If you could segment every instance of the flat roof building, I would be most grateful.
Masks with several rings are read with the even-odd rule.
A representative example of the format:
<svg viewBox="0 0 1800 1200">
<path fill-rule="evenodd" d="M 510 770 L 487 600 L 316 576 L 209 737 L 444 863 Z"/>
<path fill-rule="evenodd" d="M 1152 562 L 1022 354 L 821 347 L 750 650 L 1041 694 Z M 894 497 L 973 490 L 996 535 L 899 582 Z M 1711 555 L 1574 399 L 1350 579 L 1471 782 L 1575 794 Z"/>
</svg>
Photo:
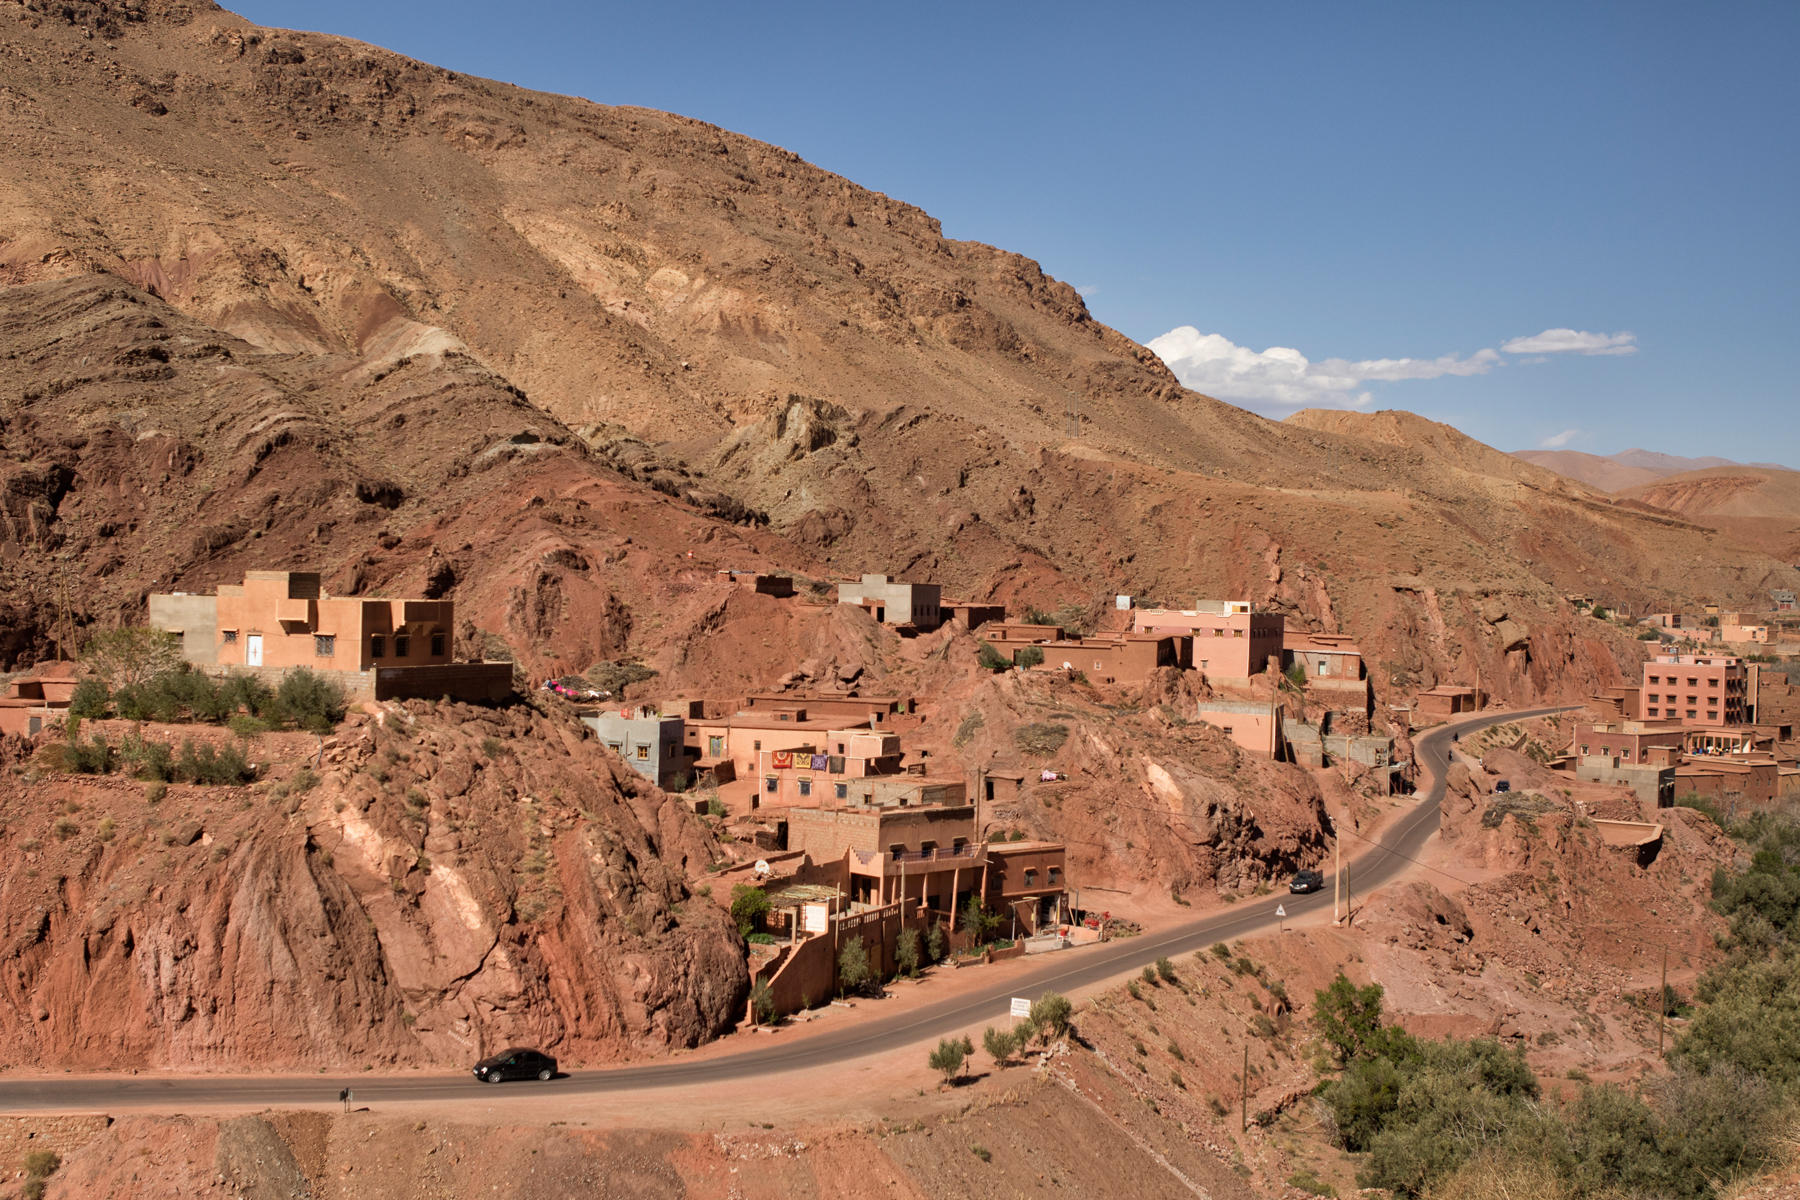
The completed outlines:
<svg viewBox="0 0 1800 1200">
<path fill-rule="evenodd" d="M 1193 638 L 1192 666 L 1211 679 L 1227 682 L 1243 682 L 1266 670 L 1270 658 L 1280 660 L 1286 623 L 1279 613 L 1256 613 L 1248 601 L 1199 601 L 1194 609 L 1135 609 L 1133 616 L 1133 630 L 1138 633 L 1187 634 Z"/>
<path fill-rule="evenodd" d="M 683 742 L 684 722 L 679 716 L 664 716 L 654 705 L 638 705 L 634 707 L 583 712 L 578 719 L 624 760 L 633 771 L 666 790 L 676 790 L 690 778 Z"/>
<path fill-rule="evenodd" d="M 277 674 L 301 667 L 333 675 L 352 693 L 384 698 L 453 696 L 464 699 L 498 700 L 512 693 L 512 664 L 453 662 L 454 603 L 450 600 L 331 595 L 323 590 L 319 573 L 294 571 L 248 571 L 242 584 L 221 586 L 213 597 L 183 593 L 153 594 L 148 599 L 149 625 L 178 637 L 188 662 L 205 668 L 238 669 Z"/>
<path fill-rule="evenodd" d="M 857 605 L 869 610 L 878 622 L 896 626 L 907 626 L 926 631 L 936 629 L 943 621 L 940 585 L 894 581 L 881 574 L 864 574 L 858 581 L 838 583 L 838 603 Z"/>
<path fill-rule="evenodd" d="M 1688 725 L 1736 725 L 1747 721 L 1748 676 L 1743 659 L 1725 655 L 1660 655 L 1643 665 L 1642 709 L 1645 720 L 1678 720 Z"/>
</svg>

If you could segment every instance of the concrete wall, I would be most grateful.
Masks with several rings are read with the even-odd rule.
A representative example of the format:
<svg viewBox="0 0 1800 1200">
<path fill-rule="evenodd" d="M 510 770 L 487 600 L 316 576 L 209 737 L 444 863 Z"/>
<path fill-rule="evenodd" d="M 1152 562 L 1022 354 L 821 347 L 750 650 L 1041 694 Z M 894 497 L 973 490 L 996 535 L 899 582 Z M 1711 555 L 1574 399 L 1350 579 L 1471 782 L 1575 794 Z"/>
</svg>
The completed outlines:
<svg viewBox="0 0 1800 1200">
<path fill-rule="evenodd" d="M 839 914 L 833 918 L 833 931 L 800 941 L 769 977 L 777 1013 L 784 1016 L 800 1010 L 808 1002 L 817 1004 L 837 995 L 837 959 L 839 947 L 853 938 L 860 938 L 869 952 L 870 966 L 879 979 L 889 979 L 896 971 L 895 954 L 900 930 L 911 927 L 920 930 L 922 940 L 929 921 L 918 911 L 902 912 L 903 904 L 897 903 L 859 913 Z"/>
<path fill-rule="evenodd" d="M 857 583 L 839 583 L 838 588 L 839 602 L 860 605 L 872 603 L 882 606 L 882 619 L 886 624 L 901 625 L 910 624 L 922 629 L 933 629 L 942 623 L 941 586 L 934 584 L 907 583 L 889 580 L 885 575 L 864 574 Z"/>
<path fill-rule="evenodd" d="M 218 662 L 218 616 L 216 596 L 181 593 L 153 594 L 148 597 L 148 623 L 151 628 L 181 635 L 183 657 L 195 666 L 210 667 Z"/>
<path fill-rule="evenodd" d="M 683 742 L 684 723 L 679 717 L 647 716 L 626 716 L 615 710 L 581 715 L 581 722 L 596 733 L 636 773 L 665 789 L 673 788 L 687 768 Z"/>
<path fill-rule="evenodd" d="M 1277 752 L 1279 711 L 1273 702 L 1214 700 L 1200 701 L 1197 716 L 1199 720 L 1222 729 L 1241 748 L 1264 757 L 1273 758 Z"/>
<path fill-rule="evenodd" d="M 374 677 L 374 697 L 379 700 L 412 698 L 438 699 L 446 696 L 470 702 L 501 702 L 513 695 L 513 664 L 509 662 L 482 662 L 478 663 L 448 663 L 412 666 L 382 666 L 361 675 Z"/>
<path fill-rule="evenodd" d="M 1670 806 L 1675 802 L 1676 772 L 1675 767 L 1661 767 L 1623 762 L 1618 757 L 1596 754 L 1578 758 L 1576 773 L 1580 781 L 1627 787 L 1633 791 L 1645 812 Z"/>
</svg>

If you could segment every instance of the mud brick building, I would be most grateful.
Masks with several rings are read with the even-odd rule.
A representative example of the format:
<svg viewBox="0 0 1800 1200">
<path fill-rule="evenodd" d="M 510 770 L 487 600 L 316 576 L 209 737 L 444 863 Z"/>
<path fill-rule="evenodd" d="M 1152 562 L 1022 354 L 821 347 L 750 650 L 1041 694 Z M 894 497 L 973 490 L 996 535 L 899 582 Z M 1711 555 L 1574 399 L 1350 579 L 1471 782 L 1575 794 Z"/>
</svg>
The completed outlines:
<svg viewBox="0 0 1800 1200">
<path fill-rule="evenodd" d="M 352 694 L 382 699 L 408 697 L 500 700 L 512 692 L 512 664 L 453 662 L 454 603 L 450 600 L 408 599 L 331 595 L 323 590 L 318 573 L 291 571 L 249 571 L 241 585 L 222 585 L 214 596 L 183 593 L 152 594 L 149 598 L 149 625 L 177 637 L 189 663 L 211 670 L 248 670 L 276 677 L 301 666 L 337 679 Z"/>
</svg>

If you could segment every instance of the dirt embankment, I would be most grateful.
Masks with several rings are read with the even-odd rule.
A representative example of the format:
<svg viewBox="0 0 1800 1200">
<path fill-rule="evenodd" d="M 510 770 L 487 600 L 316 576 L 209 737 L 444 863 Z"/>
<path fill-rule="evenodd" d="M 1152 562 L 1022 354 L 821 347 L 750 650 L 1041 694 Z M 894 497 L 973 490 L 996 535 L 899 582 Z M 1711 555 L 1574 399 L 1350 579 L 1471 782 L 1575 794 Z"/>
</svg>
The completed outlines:
<svg viewBox="0 0 1800 1200">
<path fill-rule="evenodd" d="M 250 789 L 171 785 L 160 798 L 135 780 L 62 776 L 18 760 L 0 770 L 0 852 L 10 866 L 0 874 L 0 1062 L 13 1067 L 240 1069 L 248 1067 L 411 1065 L 459 1066 L 505 1043 L 542 1044 L 572 1064 L 602 1062 L 702 1042 L 739 1018 L 747 982 L 740 941 L 717 904 L 689 895 L 685 879 L 714 858 L 710 836 L 688 807 L 641 782 L 579 728 L 521 707 L 502 712 L 415 702 L 360 717 Z"/>
</svg>

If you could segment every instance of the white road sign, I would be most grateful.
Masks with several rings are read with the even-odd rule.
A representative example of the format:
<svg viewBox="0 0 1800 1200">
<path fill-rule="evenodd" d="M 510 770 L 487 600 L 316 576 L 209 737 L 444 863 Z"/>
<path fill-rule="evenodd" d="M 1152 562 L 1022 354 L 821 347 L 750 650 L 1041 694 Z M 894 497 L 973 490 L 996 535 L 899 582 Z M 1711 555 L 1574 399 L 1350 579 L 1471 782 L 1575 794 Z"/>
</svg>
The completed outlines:
<svg viewBox="0 0 1800 1200">
<path fill-rule="evenodd" d="M 1030 999 L 1014 997 L 1010 1001 L 1010 1017 L 1015 1018 L 1026 1018 L 1030 1017 L 1031 1003 Z"/>
</svg>

